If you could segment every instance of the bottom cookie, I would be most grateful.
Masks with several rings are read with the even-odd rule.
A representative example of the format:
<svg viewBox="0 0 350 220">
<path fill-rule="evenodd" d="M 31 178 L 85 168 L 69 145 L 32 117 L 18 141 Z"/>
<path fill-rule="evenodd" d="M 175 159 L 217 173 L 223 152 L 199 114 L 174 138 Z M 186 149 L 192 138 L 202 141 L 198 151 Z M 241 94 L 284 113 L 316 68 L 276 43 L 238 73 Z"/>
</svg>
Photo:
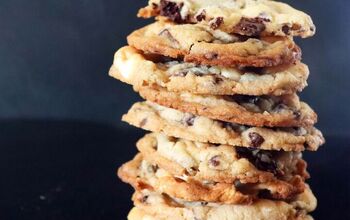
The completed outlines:
<svg viewBox="0 0 350 220">
<path fill-rule="evenodd" d="M 164 194 L 159 194 L 146 190 L 136 192 L 133 197 L 133 200 L 136 207 L 131 210 L 128 217 L 129 220 L 161 220 L 165 219 L 176 220 L 195 220 L 199 219 L 204 220 L 257 220 L 255 219 L 264 220 L 310 220 L 314 219 L 307 213 L 314 210 L 316 206 L 316 199 L 309 188 L 307 191 L 306 191 L 293 201 L 289 203 L 278 201 L 264 200 L 260 200 L 250 205 L 224 205 L 212 203 L 200 202 L 187 202 L 172 198 Z"/>
</svg>

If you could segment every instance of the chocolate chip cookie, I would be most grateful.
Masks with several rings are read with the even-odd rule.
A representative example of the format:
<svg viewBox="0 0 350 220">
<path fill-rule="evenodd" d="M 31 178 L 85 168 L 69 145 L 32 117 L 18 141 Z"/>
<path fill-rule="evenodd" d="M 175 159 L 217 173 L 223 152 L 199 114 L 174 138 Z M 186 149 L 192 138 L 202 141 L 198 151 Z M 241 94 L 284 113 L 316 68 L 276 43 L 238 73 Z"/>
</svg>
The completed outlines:
<svg viewBox="0 0 350 220">
<path fill-rule="evenodd" d="M 146 54 L 141 51 L 129 46 L 125 46 L 117 51 L 114 58 L 114 63 L 109 72 L 110 76 L 132 85 L 136 88 L 146 85 L 157 85 L 165 88 L 169 91 L 178 92 L 187 92 L 195 94 L 228 95 L 240 94 L 257 96 L 264 95 L 273 95 L 278 96 L 302 91 L 307 85 L 306 81 L 309 74 L 309 70 L 307 66 L 299 62 L 291 65 L 284 65 L 276 67 L 256 68 L 240 68 L 200 65 L 193 63 L 186 63 L 185 61 L 162 56 L 158 56 L 154 54 Z"/>
<path fill-rule="evenodd" d="M 195 25 L 188 24 L 178 25 L 172 23 L 159 21 L 133 32 L 128 38 L 129 45 L 134 47 L 147 53 L 152 53 L 159 54 L 170 57 L 183 59 L 186 62 L 192 62 L 197 64 L 225 66 L 227 67 L 240 66 L 268 67 L 294 63 L 301 59 L 301 49 L 293 42 L 292 38 L 284 37 L 272 37 L 250 38 L 241 37 L 224 33 L 209 29 L 204 26 L 199 24 Z"/>
<path fill-rule="evenodd" d="M 259 148 L 265 150 L 274 150 L 297 151 L 309 150 L 314 151 L 318 149 L 318 147 L 324 143 L 324 139 L 320 131 L 313 127 L 270 128 L 262 127 L 253 127 L 224 122 L 207 118 L 203 116 L 198 116 L 162 106 L 149 102 L 141 102 L 133 105 L 131 109 L 123 116 L 122 120 L 137 127 L 157 133 L 162 132 L 169 136 L 207 143 L 224 144 L 235 146 L 250 147 Z"/>
<path fill-rule="evenodd" d="M 214 203 L 200 202 L 202 201 L 192 202 L 187 202 L 170 196 L 165 194 L 162 195 L 151 190 L 136 191 L 133 197 L 134 204 L 136 207 L 129 215 L 129 220 L 136 220 L 133 216 L 148 216 L 154 219 L 166 219 L 189 220 L 203 219 L 204 220 L 220 220 L 224 219 L 247 220 L 254 220 L 258 219 L 263 220 L 270 220 L 274 219 L 283 220 L 312 220 L 312 217 L 307 214 L 315 209 L 317 201 L 311 190 L 308 188 L 305 192 L 289 202 L 266 200 L 263 199 L 256 201 L 249 205 L 227 205 Z"/>
<path fill-rule="evenodd" d="M 181 111 L 218 120 L 246 125 L 262 127 L 264 126 L 271 127 L 306 127 L 311 126 L 317 122 L 317 114 L 304 102 L 300 102 L 297 95 L 273 96 L 249 96 L 241 95 L 223 96 L 197 95 L 189 93 L 182 93 L 170 92 L 163 88 L 155 87 L 156 88 L 146 87 L 142 87 L 137 90 L 143 98 L 161 105 Z"/>
<path fill-rule="evenodd" d="M 220 145 L 196 142 L 171 137 L 161 134 L 152 133 L 147 135 L 138 141 L 137 147 L 146 161 L 169 172 L 173 176 L 195 180 L 201 182 L 225 183 L 234 185 L 239 190 L 247 191 L 251 194 L 257 195 L 263 191 L 265 198 L 280 199 L 287 200 L 304 191 L 305 187 L 305 181 L 309 176 L 306 170 L 306 162 L 301 159 L 301 153 L 295 152 L 273 151 L 269 151 L 252 148 L 237 147 L 226 145 Z"/>
<path fill-rule="evenodd" d="M 154 16 L 160 16 L 170 20 L 181 24 L 185 23 L 194 24 L 202 24 L 213 30 L 219 30 L 231 34 L 238 34 L 253 37 L 270 35 L 279 36 L 291 36 L 310 37 L 315 34 L 315 26 L 310 16 L 305 13 L 295 9 L 284 3 L 268 0 L 222 0 L 218 1 L 208 0 L 149 0 L 149 5 L 139 11 L 138 16 L 146 18 Z"/>
</svg>

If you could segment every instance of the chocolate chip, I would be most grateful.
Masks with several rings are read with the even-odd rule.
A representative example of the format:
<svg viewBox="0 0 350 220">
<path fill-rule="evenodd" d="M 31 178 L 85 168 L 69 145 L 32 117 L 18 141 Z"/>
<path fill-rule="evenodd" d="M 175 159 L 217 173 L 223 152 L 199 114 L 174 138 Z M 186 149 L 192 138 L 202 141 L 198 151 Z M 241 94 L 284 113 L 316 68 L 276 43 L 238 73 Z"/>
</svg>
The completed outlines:
<svg viewBox="0 0 350 220">
<path fill-rule="evenodd" d="M 147 201 L 149 197 L 150 196 L 147 195 L 143 196 L 140 200 L 141 203 L 147 203 Z"/>
<path fill-rule="evenodd" d="M 289 35 L 290 31 L 290 27 L 287 25 L 283 25 L 282 27 L 282 31 L 287 35 Z"/>
<path fill-rule="evenodd" d="M 262 189 L 264 190 L 260 190 L 258 193 L 258 198 L 267 199 L 273 199 L 272 195 L 270 191 L 266 189 Z"/>
<path fill-rule="evenodd" d="M 158 8 L 158 4 L 154 3 L 152 3 L 152 7 L 153 9 L 157 9 Z"/>
<path fill-rule="evenodd" d="M 255 148 L 262 146 L 261 145 L 265 140 L 261 135 L 255 132 L 250 132 L 248 136 L 249 136 L 251 143 L 252 147 L 256 147 Z"/>
<path fill-rule="evenodd" d="M 175 39 L 168 29 L 163 29 L 159 34 L 159 36 L 163 36 L 170 40 L 171 42 L 178 45 L 180 43 L 176 40 L 178 39 Z"/>
<path fill-rule="evenodd" d="M 233 95 L 235 96 L 230 96 L 231 99 L 236 102 L 240 104 L 243 103 L 248 103 L 256 105 L 259 103 L 260 99 L 261 98 L 256 96 L 242 95 Z"/>
<path fill-rule="evenodd" d="M 209 164 L 215 167 L 219 166 L 220 164 L 220 159 L 219 161 L 220 156 L 218 155 L 217 155 L 213 157 L 209 160 Z"/>
<path fill-rule="evenodd" d="M 151 173 L 156 173 L 159 168 L 158 165 L 151 165 L 147 167 L 147 171 Z"/>
<path fill-rule="evenodd" d="M 184 4 L 182 3 L 177 3 L 165 0 L 161 0 L 160 3 L 160 15 L 168 17 L 170 19 L 175 22 L 180 23 L 184 22 L 181 15 L 181 10 Z"/>
<path fill-rule="evenodd" d="M 301 118 L 301 112 L 297 110 L 294 110 L 293 113 L 295 119 L 298 120 Z"/>
<path fill-rule="evenodd" d="M 224 22 L 223 17 L 217 17 L 213 19 L 212 19 L 210 23 L 210 27 L 214 30 L 218 29 L 223 22 Z"/>
<path fill-rule="evenodd" d="M 203 207 L 204 206 L 208 205 L 208 202 L 203 201 L 200 203 Z"/>
<path fill-rule="evenodd" d="M 209 60 L 213 60 L 218 58 L 218 54 L 213 52 L 209 53 L 206 53 L 204 56 L 205 58 Z"/>
<path fill-rule="evenodd" d="M 260 67 L 240 67 L 239 70 L 245 73 L 252 73 L 259 74 L 263 74 L 263 72 L 264 68 Z"/>
<path fill-rule="evenodd" d="M 248 36 L 259 36 L 265 29 L 266 28 L 264 22 L 268 22 L 270 20 L 258 17 L 254 18 L 246 18 L 242 17 L 238 24 L 233 28 L 233 32 Z"/>
<path fill-rule="evenodd" d="M 147 122 L 147 118 L 144 118 L 140 123 L 139 127 L 140 126 L 141 127 L 145 126 Z"/>
<path fill-rule="evenodd" d="M 279 152 L 277 151 L 273 151 L 261 150 L 253 148 L 240 147 L 236 147 L 236 150 L 238 158 L 244 158 L 250 161 L 257 169 L 265 171 L 270 172 L 277 176 L 282 176 L 284 172 L 280 170 L 275 160 L 273 159 L 278 156 Z"/>
<path fill-rule="evenodd" d="M 305 142 L 303 145 L 305 149 L 306 150 L 310 150 L 311 148 L 309 144 L 310 143 Z"/>
<path fill-rule="evenodd" d="M 204 10 L 202 10 L 201 13 L 196 16 L 196 19 L 198 22 L 202 21 L 206 19 L 206 11 Z"/>
<path fill-rule="evenodd" d="M 192 115 L 194 114 L 187 113 L 186 114 L 183 119 L 183 123 L 188 126 L 193 126 L 196 116 Z"/>
<path fill-rule="evenodd" d="M 214 82 L 215 84 L 219 84 L 224 81 L 223 80 L 221 77 L 215 76 L 214 77 Z"/>
</svg>

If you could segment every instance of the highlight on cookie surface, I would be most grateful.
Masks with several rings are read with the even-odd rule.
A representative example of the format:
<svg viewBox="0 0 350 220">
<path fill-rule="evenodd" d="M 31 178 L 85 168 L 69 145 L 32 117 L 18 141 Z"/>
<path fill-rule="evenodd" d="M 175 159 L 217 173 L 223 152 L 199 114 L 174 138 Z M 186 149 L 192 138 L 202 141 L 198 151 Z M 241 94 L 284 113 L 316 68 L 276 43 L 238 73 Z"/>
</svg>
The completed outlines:
<svg viewBox="0 0 350 220">
<path fill-rule="evenodd" d="M 139 11 L 138 16 L 146 18 L 154 16 L 160 16 L 178 23 L 195 23 L 202 24 L 214 30 L 219 30 L 231 34 L 238 34 L 251 37 L 262 36 L 299 36 L 304 38 L 314 36 L 316 28 L 310 16 L 284 3 L 270 0 L 149 0 L 148 6 Z"/>
<path fill-rule="evenodd" d="M 309 69 L 305 64 L 298 62 L 295 64 L 272 67 L 253 68 L 251 67 L 228 67 L 201 65 L 185 62 L 181 60 L 155 54 L 148 54 L 129 46 L 124 46 L 115 53 L 114 62 L 109 72 L 110 76 L 114 77 L 126 83 L 133 85 L 136 89 L 146 85 L 151 86 L 155 85 L 166 88 L 168 91 L 179 92 L 187 92 L 195 94 L 228 95 L 240 94 L 257 96 L 262 95 L 273 95 L 277 96 L 291 94 L 302 91 L 307 85 L 306 81 L 309 75 Z"/>
</svg>

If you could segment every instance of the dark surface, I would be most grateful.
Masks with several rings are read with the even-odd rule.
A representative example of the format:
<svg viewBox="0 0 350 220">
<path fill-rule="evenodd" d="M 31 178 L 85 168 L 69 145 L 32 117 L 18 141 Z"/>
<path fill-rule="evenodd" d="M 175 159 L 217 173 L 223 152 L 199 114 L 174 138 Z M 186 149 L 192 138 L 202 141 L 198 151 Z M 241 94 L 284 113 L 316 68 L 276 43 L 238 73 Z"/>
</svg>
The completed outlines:
<svg viewBox="0 0 350 220">
<path fill-rule="evenodd" d="M 124 162 L 132 158 L 136 151 L 133 143 L 143 135 L 136 129 L 127 133 L 113 127 L 100 124 L 74 121 L 0 121 L 0 164 L 2 177 L 1 182 L 0 195 L 1 219 L 31 219 L 35 220 L 58 219 L 73 220 L 106 219 L 121 220 L 125 218 L 131 206 L 130 198 L 132 193 L 131 187 L 119 181 L 115 174 L 116 168 Z M 328 143 L 316 153 L 307 153 L 306 157 L 309 161 L 312 178 L 310 182 L 315 193 L 319 200 L 319 206 L 314 215 L 315 219 L 350 219 L 349 210 L 350 183 L 349 138 L 333 137 L 327 137 Z"/>
<path fill-rule="evenodd" d="M 112 62 L 114 50 L 126 44 L 126 36 L 137 28 L 152 21 L 135 18 L 138 8 L 146 4 L 147 0 L 0 0 L 0 7 L 0 118 L 57 118 L 90 120 L 111 124 L 122 127 L 118 121 L 120 116 L 138 97 L 130 87 L 108 77 L 107 72 Z M 287 0 L 290 4 L 301 10 L 305 11 L 311 15 L 317 27 L 317 33 L 315 37 L 303 40 L 297 39 L 303 51 L 303 61 L 310 65 L 311 73 L 308 87 L 302 95 L 307 102 L 316 109 L 320 117 L 319 127 L 328 134 L 341 134 L 346 135 L 350 133 L 350 106 L 348 101 L 349 97 L 350 77 L 349 53 L 350 49 L 350 31 L 349 27 L 350 17 L 350 0 Z"/>
</svg>

